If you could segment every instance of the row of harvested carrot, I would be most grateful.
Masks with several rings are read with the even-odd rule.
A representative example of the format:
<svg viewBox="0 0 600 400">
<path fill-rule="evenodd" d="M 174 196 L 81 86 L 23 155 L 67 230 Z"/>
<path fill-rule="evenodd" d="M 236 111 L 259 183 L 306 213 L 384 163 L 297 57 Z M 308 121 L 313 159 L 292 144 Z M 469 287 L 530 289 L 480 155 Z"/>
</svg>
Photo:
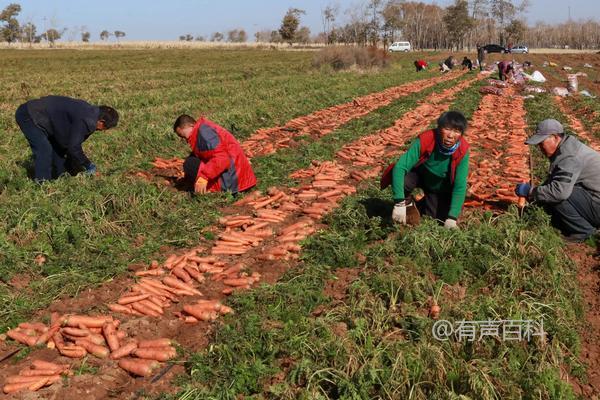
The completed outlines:
<svg viewBox="0 0 600 400">
<path fill-rule="evenodd" d="M 310 135 L 320 137 L 326 135 L 351 120 L 366 115 L 376 109 L 386 105 L 399 98 L 425 89 L 447 80 L 452 79 L 464 72 L 452 73 L 424 80 L 409 83 L 364 96 L 347 103 L 334 106 L 290 121 L 284 126 L 258 130 L 258 131 L 241 144 L 247 156 L 252 157 L 273 153 L 279 149 L 289 147 L 293 138 L 304 135 Z"/>
<path fill-rule="evenodd" d="M 135 338 L 128 338 L 125 332 L 119 329 L 120 321 L 110 316 L 60 315 L 54 312 L 51 317 L 50 327 L 40 322 L 30 323 L 22 323 L 17 327 L 8 331 L 6 335 L 13 340 L 31 347 L 45 345 L 49 348 L 55 349 L 63 356 L 71 358 L 82 358 L 89 354 L 99 358 L 110 358 L 114 360 L 119 360 L 119 366 L 130 373 L 141 376 L 148 376 L 160 365 L 158 362 L 168 361 L 176 356 L 176 351 L 170 339 L 139 340 Z M 29 378 L 8 377 L 4 389 L 5 393 L 10 393 L 22 390 L 37 390 L 60 380 L 60 375 L 68 372 L 68 366 L 42 368 L 44 361 L 34 361 L 32 370 L 20 371 L 19 376 L 25 376 Z M 34 381 L 33 377 L 39 378 Z"/>
</svg>

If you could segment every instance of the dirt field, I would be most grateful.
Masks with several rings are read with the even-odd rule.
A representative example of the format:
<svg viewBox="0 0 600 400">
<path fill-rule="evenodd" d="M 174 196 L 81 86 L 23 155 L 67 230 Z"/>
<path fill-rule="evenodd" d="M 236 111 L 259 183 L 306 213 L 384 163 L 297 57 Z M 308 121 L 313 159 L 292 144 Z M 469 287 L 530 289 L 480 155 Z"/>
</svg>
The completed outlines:
<svg viewBox="0 0 600 400">
<path fill-rule="evenodd" d="M 510 86 L 500 96 L 479 92 L 490 76 L 458 70 L 442 76 L 433 68 L 417 75 L 411 63 L 417 54 L 394 55 L 389 70 L 335 73 L 310 67 L 311 52 L 212 51 L 199 53 L 154 50 L 129 52 L 5 51 L 0 66 L 6 71 L 0 79 L 0 125 L 9 135 L 0 147 L 0 196 L 6 206 L 0 211 L 3 331 L 26 321 L 39 321 L 74 343 L 65 315 L 80 314 L 118 318 L 115 328 L 126 335 L 121 341 L 167 338 L 176 342 L 177 354 L 146 378 L 134 378 L 111 360 L 90 355 L 74 360 L 42 345 L 27 347 L 10 340 L 0 342 L 0 356 L 22 346 L 22 350 L 2 363 L 0 383 L 30 366 L 35 359 L 69 364 L 73 374 L 35 393 L 32 398 L 324 398 L 444 398 L 461 395 L 473 398 L 593 398 L 600 394 L 597 340 L 600 330 L 597 311 L 599 279 L 594 243 L 567 247 L 538 206 L 519 208 L 512 188 L 520 181 L 543 181 L 545 160 L 522 143 L 541 118 L 557 118 L 593 147 L 600 146 L 596 105 L 576 96 L 561 100 L 545 93 L 526 98 L 522 87 Z M 391 194 L 377 187 L 382 170 L 399 156 L 415 135 L 433 125 L 442 111 L 461 110 L 470 120 L 466 137 L 471 144 L 469 188 L 459 231 L 448 231 L 425 218 L 418 227 L 398 227 L 390 222 Z M 29 149 L 13 120 L 14 109 L 24 100 L 49 93 L 66 94 L 116 106 L 124 118 L 115 132 L 91 138 L 85 149 L 99 166 L 100 176 L 67 178 L 38 187 L 27 178 Z M 185 191 L 180 165 L 187 149 L 170 131 L 173 118 L 182 112 L 203 113 L 232 131 L 252 160 L 259 182 L 258 189 L 237 198 L 224 195 L 195 196 Z M 439 340 L 432 334 L 437 318 L 431 312 L 433 303 L 441 305 L 440 321 L 542 321 L 547 336 L 511 341 L 498 336 L 474 340 Z M 579 86 L 598 96 L 598 55 L 534 55 L 514 57 L 531 61 L 547 78 L 546 89 L 565 83 L 567 63 L 576 72 L 589 62 Z M 419 54 L 434 65 L 447 54 Z M 142 301 L 126 302 L 132 295 L 143 295 Z M 91 326 L 71 324 L 70 328 L 92 330 Z M 547 60 L 557 63 L 557 67 L 540 67 Z M 494 54 L 489 61 L 506 58 Z"/>
</svg>

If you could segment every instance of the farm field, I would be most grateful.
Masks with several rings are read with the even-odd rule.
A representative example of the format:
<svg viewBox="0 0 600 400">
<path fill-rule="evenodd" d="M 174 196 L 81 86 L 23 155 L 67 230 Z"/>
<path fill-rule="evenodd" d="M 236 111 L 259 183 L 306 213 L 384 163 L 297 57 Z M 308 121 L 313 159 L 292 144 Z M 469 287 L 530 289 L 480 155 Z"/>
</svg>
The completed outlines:
<svg viewBox="0 0 600 400">
<path fill-rule="evenodd" d="M 412 63 L 419 55 L 434 65 L 448 55 L 440 53 L 392 55 L 390 68 L 380 71 L 332 72 L 311 67 L 313 53 L 248 50 L 4 51 L 0 63 L 0 129 L 7 134 L 0 144 L 0 300 L 0 333 L 28 320 L 83 328 L 61 314 L 107 315 L 120 321 L 114 328 L 133 339 L 169 338 L 178 354 L 152 372 L 161 379 L 133 378 L 111 360 L 90 356 L 73 361 L 42 345 L 26 347 L 3 364 L 0 384 L 38 359 L 71 364 L 72 376 L 38 392 L 40 398 L 236 398 L 387 398 L 562 399 L 589 398 L 600 393 L 598 338 L 600 334 L 595 248 L 589 244 L 566 246 L 538 207 L 519 208 L 512 190 L 516 181 L 543 180 L 546 160 L 522 143 L 539 119 L 557 118 L 592 146 L 600 146 L 598 102 L 580 96 L 559 100 L 546 93 L 524 100 L 518 87 L 508 88 L 502 96 L 479 93 L 487 77 L 458 70 L 441 76 L 435 68 L 416 74 Z M 391 218 L 391 192 L 377 189 L 380 172 L 404 150 L 415 135 L 433 125 L 438 116 L 449 109 L 462 111 L 469 119 L 472 154 L 468 196 L 460 231 L 447 231 L 429 219 L 414 228 L 393 226 Z M 25 100 L 51 93 L 83 98 L 116 107 L 122 118 L 116 130 L 94 134 L 84 147 L 99 169 L 100 176 L 63 179 L 39 186 L 28 179 L 29 149 L 14 120 L 14 110 Z M 172 131 L 173 118 L 182 113 L 204 114 L 233 132 L 250 156 L 259 181 L 258 190 L 237 198 L 224 195 L 195 196 L 177 189 L 178 160 L 188 152 Z M 434 338 L 433 304 L 441 306 L 440 320 L 459 321 L 512 320 L 542 322 L 547 336 L 513 341 L 490 337 L 475 341 Z M 585 61 L 594 64 L 579 86 L 599 95 L 597 55 L 522 55 L 537 67 L 546 59 L 581 69 Z M 158 308 L 133 308 L 121 299 L 144 293 L 142 302 L 163 297 Z M 553 87 L 567 78 L 560 67 L 539 68 Z M 1 341 L 0 353 L 17 348 L 14 341 Z M 175 296 L 164 287 L 179 288 Z"/>
</svg>

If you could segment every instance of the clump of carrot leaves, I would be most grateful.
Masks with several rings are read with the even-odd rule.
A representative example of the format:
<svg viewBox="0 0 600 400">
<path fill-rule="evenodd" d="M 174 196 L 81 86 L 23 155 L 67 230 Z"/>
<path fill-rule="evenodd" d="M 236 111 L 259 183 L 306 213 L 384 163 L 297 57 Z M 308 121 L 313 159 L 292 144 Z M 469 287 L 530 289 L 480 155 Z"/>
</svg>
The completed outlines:
<svg viewBox="0 0 600 400">
<path fill-rule="evenodd" d="M 392 205 L 388 195 L 372 188 L 344 200 L 343 206 L 327 217 L 328 228 L 306 241 L 302 262 L 290 271 L 275 285 L 262 287 L 231 299 L 236 312 L 216 331 L 213 344 L 206 350 L 194 355 L 188 362 L 189 379 L 182 382 L 181 398 L 224 399 L 246 398 L 325 399 L 405 398 L 422 399 L 476 398 L 481 399 L 566 399 L 575 398 L 569 385 L 560 379 L 562 370 L 578 376 L 583 371 L 574 355 L 578 349 L 577 321 L 581 318 L 582 310 L 572 263 L 564 254 L 561 241 L 541 209 L 529 208 L 521 218 L 515 208 L 498 217 L 488 213 L 475 213 L 463 219 L 461 231 L 450 231 L 427 219 L 417 228 L 398 228 L 388 220 Z M 436 340 L 431 333 L 433 322 L 427 315 L 431 297 L 436 297 L 441 307 L 441 319 L 452 321 L 469 320 L 522 320 L 543 321 L 548 340 L 506 341 L 488 338 L 476 342 Z M 346 271 L 356 271 L 357 278 L 345 287 L 344 298 L 331 298 L 324 293 L 325 286 Z"/>
</svg>

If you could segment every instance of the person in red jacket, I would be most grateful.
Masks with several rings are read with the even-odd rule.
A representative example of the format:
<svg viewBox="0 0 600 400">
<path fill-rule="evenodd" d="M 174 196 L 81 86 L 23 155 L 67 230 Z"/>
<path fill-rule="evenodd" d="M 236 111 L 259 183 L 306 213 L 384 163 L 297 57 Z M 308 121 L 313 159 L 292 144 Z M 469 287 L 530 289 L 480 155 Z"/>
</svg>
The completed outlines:
<svg viewBox="0 0 600 400">
<path fill-rule="evenodd" d="M 419 72 L 427 68 L 428 65 L 427 62 L 421 59 L 414 61 L 415 69 L 416 67 L 416 72 Z"/>
<path fill-rule="evenodd" d="M 212 121 L 202 117 L 196 121 L 191 116 L 184 114 L 178 117 L 173 126 L 174 132 L 180 137 L 186 140 L 191 149 L 191 153 L 184 162 L 184 171 L 186 179 L 194 183 L 194 191 L 198 193 L 215 192 L 219 191 L 237 193 L 247 190 L 255 186 L 257 181 L 249 161 L 238 142 L 230 132 Z"/>
</svg>

